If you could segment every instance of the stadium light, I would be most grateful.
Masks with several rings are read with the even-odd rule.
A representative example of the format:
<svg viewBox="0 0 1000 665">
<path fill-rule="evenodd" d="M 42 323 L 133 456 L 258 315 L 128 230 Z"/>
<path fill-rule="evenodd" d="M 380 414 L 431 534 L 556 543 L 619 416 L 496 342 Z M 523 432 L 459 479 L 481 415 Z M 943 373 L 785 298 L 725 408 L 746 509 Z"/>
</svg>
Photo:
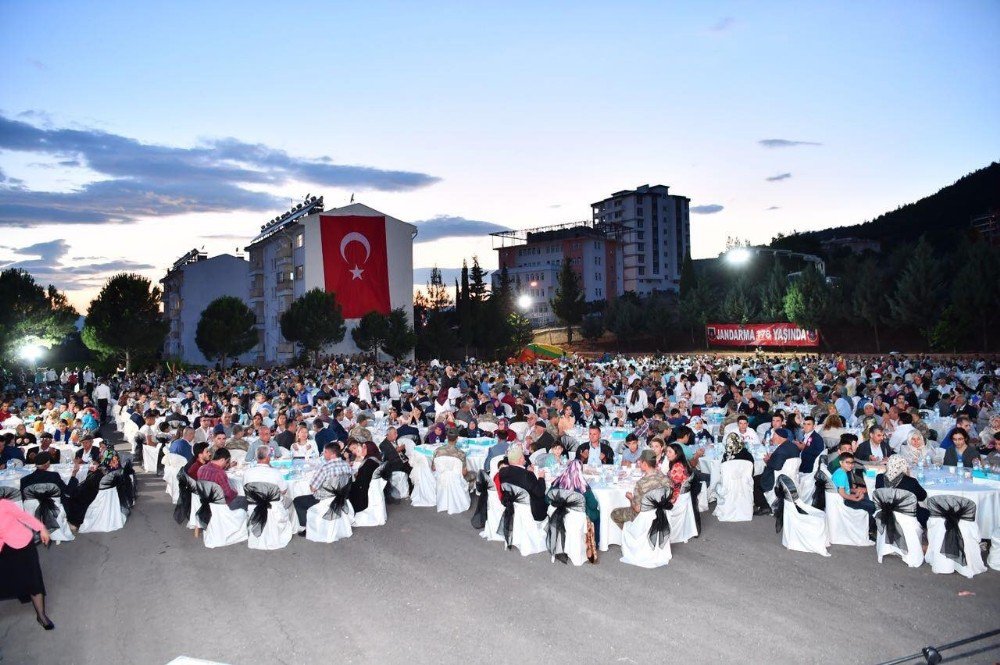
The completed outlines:
<svg viewBox="0 0 1000 665">
<path fill-rule="evenodd" d="M 518 297 L 517 302 L 518 307 L 522 310 L 525 311 L 529 310 L 533 302 L 531 296 L 527 294 L 523 294 Z"/>
<path fill-rule="evenodd" d="M 33 344 L 28 344 L 21 347 L 20 352 L 19 352 L 22 359 L 31 364 L 33 369 L 42 353 L 41 347 Z"/>
<path fill-rule="evenodd" d="M 728 263 L 735 265 L 743 265 L 749 262 L 752 257 L 752 252 L 746 248 L 734 248 L 726 252 L 725 258 Z"/>
</svg>

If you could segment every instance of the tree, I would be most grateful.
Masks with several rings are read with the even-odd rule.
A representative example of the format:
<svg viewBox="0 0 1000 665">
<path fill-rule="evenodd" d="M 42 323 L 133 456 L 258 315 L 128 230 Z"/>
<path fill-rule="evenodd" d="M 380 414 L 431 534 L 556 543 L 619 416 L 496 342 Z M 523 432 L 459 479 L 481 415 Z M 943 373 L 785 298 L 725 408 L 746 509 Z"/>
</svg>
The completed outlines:
<svg viewBox="0 0 1000 665">
<path fill-rule="evenodd" d="M 231 296 L 223 296 L 212 301 L 202 312 L 197 326 L 195 340 L 199 349 L 207 359 L 219 359 L 224 370 L 228 358 L 242 355 L 256 346 L 259 340 L 255 314 L 241 299 Z"/>
<path fill-rule="evenodd" d="M 676 314 L 676 302 L 662 296 L 652 296 L 644 304 L 645 315 L 643 319 L 643 326 L 645 331 L 655 342 L 658 348 L 663 349 L 667 347 L 671 334 L 677 323 Z"/>
<path fill-rule="evenodd" d="M 706 278 L 699 278 L 686 294 L 680 300 L 680 313 L 682 322 L 690 326 L 692 343 L 695 341 L 694 328 L 698 327 L 701 331 L 703 340 L 705 328 L 708 322 L 715 318 L 718 302 L 715 290 Z"/>
<path fill-rule="evenodd" d="M 572 267 L 570 259 L 563 259 L 558 277 L 554 298 L 549 302 L 555 316 L 566 325 L 567 343 L 572 343 L 572 326 L 580 323 L 585 312 L 586 305 L 579 277 Z"/>
<path fill-rule="evenodd" d="M 0 359 L 11 360 L 15 358 L 21 345 L 34 344 L 50 347 L 58 343 L 74 330 L 79 315 L 73 307 L 68 304 L 65 295 L 50 285 L 46 290 L 36 283 L 30 274 L 20 269 L 12 268 L 0 272 Z"/>
<path fill-rule="evenodd" d="M 388 316 L 375 311 L 371 311 L 362 316 L 358 324 L 351 332 L 352 339 L 362 351 L 372 353 L 377 358 L 377 353 L 384 343 L 388 335 Z"/>
<path fill-rule="evenodd" d="M 334 294 L 315 288 L 296 299 L 282 315 L 280 321 L 281 334 L 288 341 L 298 343 L 307 351 L 314 353 L 314 362 L 318 365 L 320 350 L 325 345 L 338 343 L 344 339 L 346 328 L 341 310 Z"/>
<path fill-rule="evenodd" d="M 748 323 L 754 319 L 757 311 L 753 296 L 745 280 L 737 280 L 731 286 L 722 305 L 722 312 L 727 321 L 739 323 Z"/>
<path fill-rule="evenodd" d="M 785 320 L 784 299 L 788 287 L 787 278 L 784 267 L 779 259 L 775 257 L 772 267 L 759 290 L 759 299 L 760 303 L 759 316 L 763 322 L 776 322 Z"/>
<path fill-rule="evenodd" d="M 386 326 L 385 337 L 381 347 L 383 351 L 397 361 L 405 357 L 414 349 L 416 342 L 416 335 L 407 318 L 406 311 L 400 307 L 392 310 L 386 319 Z"/>
<path fill-rule="evenodd" d="M 914 248 L 899 275 L 889 303 L 893 321 L 900 326 L 918 330 L 923 337 L 930 343 L 935 317 L 931 314 L 939 310 L 943 283 L 939 263 L 935 257 L 933 247 L 922 237 Z"/>
<path fill-rule="evenodd" d="M 582 321 L 580 328 L 582 336 L 589 341 L 595 341 L 601 338 L 604 333 L 604 323 L 603 316 L 599 314 L 593 314 L 585 317 Z"/>
<path fill-rule="evenodd" d="M 83 341 L 88 347 L 99 353 L 125 357 L 126 371 L 131 371 L 132 360 L 138 357 L 154 356 L 161 348 L 170 325 L 161 318 L 160 307 L 161 293 L 158 287 L 153 287 L 149 279 L 133 273 L 120 273 L 110 277 L 96 298 L 91 301 L 85 323 Z"/>
<path fill-rule="evenodd" d="M 876 352 L 880 352 L 879 325 L 887 321 L 887 302 L 881 284 L 875 259 L 869 256 L 862 262 L 858 268 L 851 297 L 851 306 L 854 316 L 871 326 L 874 336 Z"/>
<path fill-rule="evenodd" d="M 526 317 L 516 312 L 512 312 L 502 319 L 503 325 L 499 328 L 503 331 L 496 350 L 496 355 L 501 358 L 513 356 L 534 340 L 534 334 L 530 320 Z"/>
<path fill-rule="evenodd" d="M 789 320 L 802 328 L 811 329 L 817 328 L 825 321 L 830 304 L 830 293 L 824 277 L 814 265 L 810 264 L 789 287 L 784 300 L 785 313 Z"/>
<path fill-rule="evenodd" d="M 643 329 L 643 310 L 634 295 L 627 294 L 614 300 L 609 306 L 605 316 L 605 323 L 608 329 L 615 335 L 619 349 L 623 341 L 634 337 Z"/>
<path fill-rule="evenodd" d="M 989 350 L 989 334 L 1000 320 L 1000 310 L 997 306 L 1000 301 L 1000 250 L 984 241 L 974 242 L 967 241 L 960 246 L 957 256 L 959 265 L 951 290 L 953 299 L 965 327 L 981 336 L 978 350 L 984 352 Z"/>
<path fill-rule="evenodd" d="M 417 334 L 416 349 L 420 357 L 452 358 L 458 343 L 453 326 L 453 318 L 447 310 L 453 304 L 443 283 L 440 270 L 436 266 L 432 268 L 426 294 L 419 291 L 415 299 L 415 319 L 420 322 L 415 328 Z"/>
</svg>

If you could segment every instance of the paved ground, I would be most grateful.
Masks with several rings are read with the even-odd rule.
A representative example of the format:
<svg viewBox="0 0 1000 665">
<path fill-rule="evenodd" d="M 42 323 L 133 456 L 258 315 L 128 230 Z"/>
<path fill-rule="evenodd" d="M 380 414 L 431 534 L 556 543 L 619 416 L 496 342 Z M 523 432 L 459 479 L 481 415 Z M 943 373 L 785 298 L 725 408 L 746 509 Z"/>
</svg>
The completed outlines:
<svg viewBox="0 0 1000 665">
<path fill-rule="evenodd" d="M 386 527 L 357 530 L 350 540 L 324 546 L 297 537 L 280 552 L 257 552 L 240 545 L 211 551 L 172 521 L 169 500 L 159 482 L 141 476 L 140 501 L 122 532 L 88 535 L 41 553 L 55 632 L 45 633 L 35 622 L 31 610 L 13 601 L 0 602 L 0 663 L 160 664 L 181 654 L 234 664 L 289 663 L 642 663 L 673 661 L 692 663 L 875 663 L 1000 626 L 1000 573 L 991 571 L 972 580 L 906 568 L 897 558 L 878 566 L 872 548 L 834 547 L 830 558 L 784 551 L 769 518 L 742 524 L 721 524 L 707 517 L 703 537 L 676 547 L 670 566 L 651 571 L 620 564 L 615 546 L 597 566 L 574 567 L 551 563 L 545 555 L 525 558 L 479 539 L 466 516 L 451 516 L 404 505 L 391 506 Z M 952 662 L 988 663 L 1000 660 L 1000 638 L 982 644 L 993 648 Z"/>
</svg>

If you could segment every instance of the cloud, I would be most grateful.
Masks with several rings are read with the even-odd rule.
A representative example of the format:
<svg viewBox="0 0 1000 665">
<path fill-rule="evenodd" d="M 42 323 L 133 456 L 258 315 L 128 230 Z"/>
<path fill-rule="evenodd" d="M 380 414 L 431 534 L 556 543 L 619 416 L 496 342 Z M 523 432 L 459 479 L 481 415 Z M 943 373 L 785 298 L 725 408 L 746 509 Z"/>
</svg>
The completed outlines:
<svg viewBox="0 0 1000 665">
<path fill-rule="evenodd" d="M 554 209 L 561 208 L 562 206 L 562 204 L 553 204 L 549 206 L 549 208 Z"/>
<path fill-rule="evenodd" d="M 782 209 L 778 206 L 771 206 L 767 208 L 766 207 L 766 211 L 770 211 Z"/>
<path fill-rule="evenodd" d="M 11 187 L 18 187 L 23 184 L 23 180 L 18 179 L 14 178 L 8 177 L 4 171 L 0 167 L 0 187 L 6 186 Z"/>
<path fill-rule="evenodd" d="M 766 181 L 771 182 L 775 182 L 784 180 L 788 179 L 792 177 L 791 173 L 786 172 L 771 176 L 766 178 Z"/>
<path fill-rule="evenodd" d="M 820 146 L 822 143 L 810 141 L 804 141 L 781 139 L 766 139 L 758 141 L 759 145 L 769 149 L 778 148 L 782 148 L 802 146 Z"/>
<path fill-rule="evenodd" d="M 156 145 L 95 129 L 47 129 L 0 115 L 0 150 L 56 156 L 62 165 L 86 167 L 104 178 L 69 192 L 31 191 L 20 182 L 4 181 L 0 190 L 0 226 L 30 227 L 42 224 L 78 224 L 129 223 L 144 217 L 156 217 L 198 212 L 271 211 L 284 208 L 285 199 L 249 188 L 253 186 L 277 186 L 299 182 L 358 190 L 407 191 L 437 183 L 440 178 L 417 172 L 379 169 L 374 167 L 336 164 L 329 157 L 299 158 L 261 144 L 248 144 L 232 138 L 210 140 L 189 149 Z"/>
<path fill-rule="evenodd" d="M 714 214 L 720 212 L 724 209 L 724 205 L 714 204 L 709 204 L 705 205 L 702 205 L 691 207 L 688 212 L 695 214 Z"/>
<path fill-rule="evenodd" d="M 736 22 L 734 18 L 730 17 L 724 17 L 711 26 L 709 29 L 712 32 L 722 32 L 726 31 L 732 27 Z"/>
<path fill-rule="evenodd" d="M 125 259 L 99 260 L 89 263 L 79 263 L 83 260 L 92 260 L 96 257 L 77 257 L 64 264 L 63 261 L 69 252 L 68 243 L 62 238 L 18 248 L 4 247 L 15 254 L 16 260 L 0 264 L 0 270 L 15 268 L 27 271 L 34 277 L 37 283 L 44 285 L 52 284 L 61 289 L 70 290 L 102 285 L 105 277 L 113 273 L 124 271 L 130 272 L 154 269 L 155 266 Z"/>
<path fill-rule="evenodd" d="M 30 58 L 25 61 L 37 70 L 44 71 L 48 69 L 47 65 L 43 62 L 36 59 Z"/>
<path fill-rule="evenodd" d="M 445 238 L 462 237 L 480 237 L 490 233 L 510 230 L 510 228 L 491 222 L 467 219 L 462 217 L 440 215 L 433 218 L 414 222 L 418 229 L 418 234 L 414 242 L 429 242 Z"/>
<path fill-rule="evenodd" d="M 215 240 L 247 240 L 252 239 L 253 235 L 241 234 L 211 234 L 209 235 L 203 235 L 198 237 L 202 239 Z"/>
</svg>

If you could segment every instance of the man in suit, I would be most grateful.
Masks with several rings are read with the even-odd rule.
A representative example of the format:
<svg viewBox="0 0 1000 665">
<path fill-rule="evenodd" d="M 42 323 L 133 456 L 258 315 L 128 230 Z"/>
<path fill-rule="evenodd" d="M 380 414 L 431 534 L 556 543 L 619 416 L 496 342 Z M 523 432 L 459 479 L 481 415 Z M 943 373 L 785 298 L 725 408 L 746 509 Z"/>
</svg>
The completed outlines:
<svg viewBox="0 0 1000 665">
<path fill-rule="evenodd" d="M 26 449 L 25 457 L 28 464 L 34 463 L 37 465 L 36 459 L 38 455 L 45 453 L 51 461 L 58 464 L 60 461 L 60 450 L 51 447 L 53 440 L 53 434 L 43 431 L 39 436 L 39 445 Z"/>
<path fill-rule="evenodd" d="M 605 464 L 614 464 L 614 453 L 610 446 L 606 441 L 601 439 L 601 428 L 597 425 L 591 425 L 588 430 L 588 442 L 580 446 L 577 451 L 577 457 L 586 465 L 599 467 Z"/>
<path fill-rule="evenodd" d="M 81 449 L 76 451 L 75 455 L 75 459 L 79 460 L 83 463 L 97 462 L 100 458 L 100 454 L 98 446 L 94 445 L 94 437 L 88 433 L 81 438 Z"/>
<path fill-rule="evenodd" d="M 879 463 L 887 459 L 891 456 L 892 452 L 886 440 L 885 430 L 880 426 L 876 425 L 869 430 L 869 436 L 867 440 L 860 444 L 855 454 L 855 459 L 866 464 L 875 463 Z"/>
<path fill-rule="evenodd" d="M 801 441 L 796 441 L 791 438 L 791 433 L 785 428 L 777 428 L 772 435 L 772 440 L 777 447 L 775 451 L 765 456 L 765 467 L 761 475 L 754 477 L 754 483 L 755 515 L 769 514 L 771 510 L 764 493 L 770 491 L 774 488 L 776 474 L 781 470 L 785 462 L 791 459 L 800 457 L 806 444 Z"/>
<path fill-rule="evenodd" d="M 31 485 L 51 483 L 59 486 L 63 499 L 76 491 L 78 483 L 76 476 L 82 464 L 81 460 L 75 460 L 71 479 L 68 484 L 63 481 L 59 473 L 49 470 L 52 460 L 47 452 L 39 452 L 35 459 L 36 470 L 20 479 L 20 488 L 22 492 Z"/>
<path fill-rule="evenodd" d="M 546 423 L 542 420 L 536 419 L 531 433 L 528 438 L 532 446 L 532 451 L 536 451 L 542 449 L 548 450 L 556 440 L 547 429 Z"/>
<path fill-rule="evenodd" d="M 806 416 L 803 421 L 802 430 L 802 441 L 806 444 L 801 454 L 801 461 L 800 472 L 804 473 L 808 473 L 812 472 L 816 460 L 821 454 L 825 452 L 825 444 L 821 435 L 815 431 L 815 419 L 811 416 Z"/>
<path fill-rule="evenodd" d="M 546 488 L 544 478 L 544 470 L 539 470 L 540 476 L 536 476 L 532 467 L 527 468 L 523 466 L 525 461 L 523 451 L 519 445 L 514 445 L 507 452 L 508 465 L 501 467 L 498 473 L 501 484 L 507 483 L 524 489 L 529 495 L 532 516 L 537 522 L 545 519 L 547 515 L 547 504 L 545 498 Z"/>
</svg>

